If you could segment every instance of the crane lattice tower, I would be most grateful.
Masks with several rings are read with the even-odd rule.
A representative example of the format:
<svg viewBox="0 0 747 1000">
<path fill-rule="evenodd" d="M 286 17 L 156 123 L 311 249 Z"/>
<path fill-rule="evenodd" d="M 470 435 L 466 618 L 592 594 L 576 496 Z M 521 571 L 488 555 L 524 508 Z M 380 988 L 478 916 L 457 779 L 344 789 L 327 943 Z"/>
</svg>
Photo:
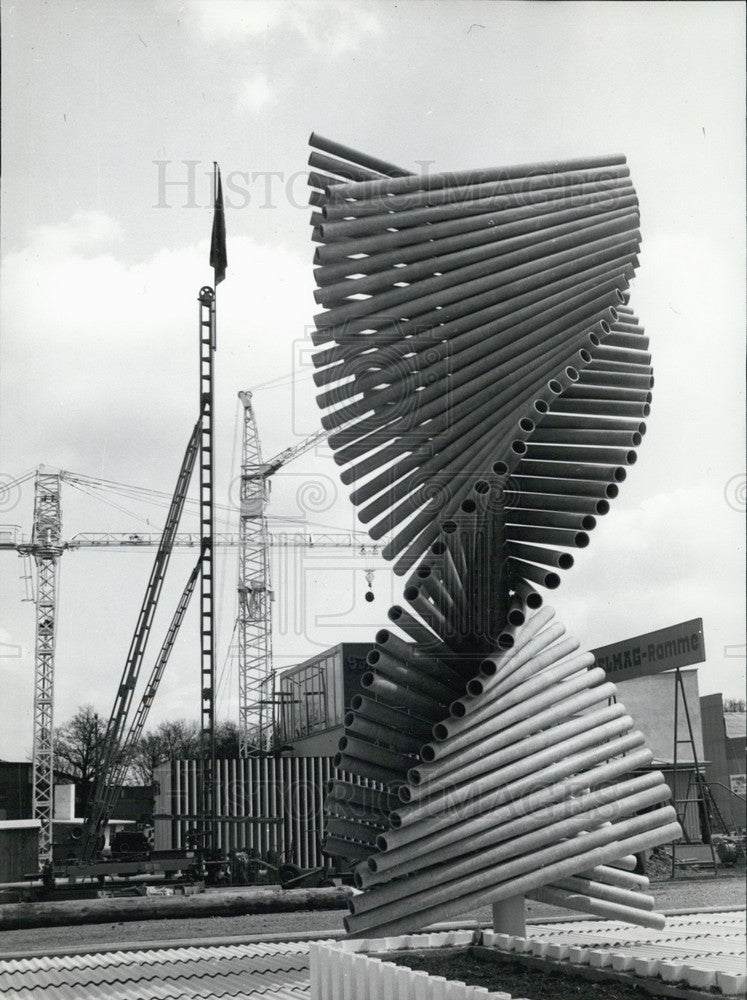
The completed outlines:
<svg viewBox="0 0 747 1000">
<path fill-rule="evenodd" d="M 238 393 L 244 409 L 242 456 L 240 489 L 238 599 L 239 722 L 241 755 L 246 756 L 262 749 L 267 727 L 268 700 L 267 682 L 272 672 L 272 626 L 271 607 L 272 597 L 269 554 L 269 537 L 266 514 L 268 489 L 251 392 Z"/>
</svg>

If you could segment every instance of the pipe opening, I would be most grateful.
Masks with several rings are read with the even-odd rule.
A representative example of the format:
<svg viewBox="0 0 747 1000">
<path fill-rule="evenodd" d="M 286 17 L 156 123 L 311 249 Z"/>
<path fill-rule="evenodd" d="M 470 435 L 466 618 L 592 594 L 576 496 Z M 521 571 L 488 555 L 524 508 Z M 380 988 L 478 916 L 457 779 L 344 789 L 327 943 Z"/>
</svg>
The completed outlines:
<svg viewBox="0 0 747 1000">
<path fill-rule="evenodd" d="M 402 617 L 403 613 L 403 609 L 399 606 L 394 605 L 390 608 L 388 612 L 388 616 L 392 622 L 396 622 Z"/>
<path fill-rule="evenodd" d="M 342 754 L 336 753 L 333 758 L 333 766 L 336 768 L 340 768 L 342 761 Z"/>
<path fill-rule="evenodd" d="M 433 728 L 433 734 L 435 739 L 439 741 L 445 741 L 448 737 L 448 730 L 446 726 L 442 723 L 437 723 Z"/>
<path fill-rule="evenodd" d="M 359 872 L 354 872 L 353 879 L 355 887 L 362 890 L 363 888 L 363 881 Z"/>
<path fill-rule="evenodd" d="M 423 761 L 428 762 L 433 762 L 435 759 L 435 752 L 434 748 L 427 744 L 421 748 L 421 757 Z"/>
<path fill-rule="evenodd" d="M 647 418 L 650 414 L 651 410 L 649 403 L 645 403 L 642 408 L 642 415 Z"/>
<path fill-rule="evenodd" d="M 634 432 L 632 436 L 632 442 L 635 446 L 639 446 L 642 442 L 642 435 L 638 432 Z"/>
<path fill-rule="evenodd" d="M 617 322 L 619 318 L 619 313 L 614 307 L 610 307 L 609 312 L 611 318 L 613 322 Z M 602 325 L 604 330 L 606 324 L 605 334 L 610 332 L 610 327 L 606 320 L 602 320 Z"/>
<path fill-rule="evenodd" d="M 498 637 L 497 644 L 500 649 L 507 650 L 511 649 L 514 645 L 515 640 L 513 635 L 507 632 L 503 632 Z"/>
<path fill-rule="evenodd" d="M 532 610 L 536 610 L 540 608 L 543 602 L 543 599 L 541 595 L 535 591 L 527 596 L 525 602 L 528 608 Z"/>
<path fill-rule="evenodd" d="M 636 463 L 637 459 L 637 454 L 635 450 L 631 450 L 626 453 L 626 460 L 628 465 L 632 465 Z"/>
<path fill-rule="evenodd" d="M 623 482 L 626 478 L 627 473 L 623 467 L 616 467 L 614 471 L 614 478 L 616 482 Z"/>
<path fill-rule="evenodd" d="M 521 430 L 526 433 L 530 433 L 534 430 L 535 426 L 534 421 L 527 417 L 522 417 L 519 424 Z"/>
<path fill-rule="evenodd" d="M 466 513 L 473 513 L 477 510 L 476 502 L 468 498 L 462 502 L 461 506 L 461 510 Z"/>
<path fill-rule="evenodd" d="M 449 707 L 449 710 L 452 717 L 457 718 L 463 718 L 466 714 L 466 707 L 462 701 L 458 700 L 453 702 Z M 435 734 L 435 726 L 434 728 L 434 736 Z"/>
<path fill-rule="evenodd" d="M 568 553 L 562 553 L 558 559 L 558 564 L 561 569 L 567 570 L 573 567 L 574 561 L 572 556 Z"/>
<path fill-rule="evenodd" d="M 441 541 L 435 541 L 431 547 L 431 551 L 433 555 L 439 556 L 443 555 L 446 551 L 446 545 Z"/>
<path fill-rule="evenodd" d="M 367 688 L 371 686 L 374 682 L 375 676 L 373 672 L 367 672 L 362 675 L 360 682 L 362 687 Z"/>
<path fill-rule="evenodd" d="M 362 704 L 362 696 L 355 694 L 351 700 L 351 709 L 354 711 L 360 711 Z"/>
<path fill-rule="evenodd" d="M 366 661 L 369 666 L 375 666 L 379 662 L 380 658 L 380 653 L 376 650 L 370 650 L 366 657 Z"/>
<path fill-rule="evenodd" d="M 581 349 L 579 352 L 580 357 L 584 362 L 586 364 L 590 363 L 592 359 L 590 353 L 585 349 Z"/>
<path fill-rule="evenodd" d="M 474 489 L 478 494 L 483 495 L 489 493 L 490 489 L 490 485 L 487 481 L 483 480 L 478 480 L 474 485 Z"/>
<path fill-rule="evenodd" d="M 467 690 L 468 694 L 474 697 L 482 695 L 484 690 L 484 685 L 476 678 L 472 678 L 467 685 Z"/>
<path fill-rule="evenodd" d="M 497 461 L 493 464 L 492 469 L 493 473 L 498 476 L 504 476 L 508 474 L 508 468 L 507 464 L 503 461 Z"/>
<path fill-rule="evenodd" d="M 553 572 L 550 572 L 545 575 L 544 582 L 544 586 L 548 589 L 556 589 L 560 584 L 560 579 L 559 575 Z"/>
<path fill-rule="evenodd" d="M 416 575 L 422 580 L 428 579 L 432 575 L 432 570 L 430 566 L 420 566 L 416 571 Z"/>
<path fill-rule="evenodd" d="M 616 292 L 618 300 L 620 304 L 625 304 L 626 300 L 626 297 L 622 290 L 618 289 L 617 288 Z"/>
<path fill-rule="evenodd" d="M 455 521 L 450 520 L 443 523 L 442 530 L 445 534 L 450 535 L 456 533 L 457 529 L 457 525 Z"/>
<path fill-rule="evenodd" d="M 367 863 L 368 867 L 371 872 L 376 873 L 377 869 L 376 860 L 374 856 L 372 856 L 367 859 Z"/>
<path fill-rule="evenodd" d="M 577 532 L 574 538 L 575 545 L 580 548 L 584 548 L 588 546 L 589 542 L 589 536 L 584 532 Z"/>
<path fill-rule="evenodd" d="M 565 374 L 571 382 L 579 381 L 580 376 L 578 370 L 574 367 L 570 366 L 565 369 Z"/>
<path fill-rule="evenodd" d="M 557 380 L 553 379 L 548 382 L 548 387 L 551 392 L 556 395 L 560 395 L 562 391 L 562 386 Z"/>
<path fill-rule="evenodd" d="M 385 645 L 389 640 L 391 636 L 390 631 L 386 629 L 380 629 L 376 634 L 375 639 L 376 643 L 381 645 Z"/>
<path fill-rule="evenodd" d="M 589 531 L 593 530 L 596 525 L 596 519 L 591 515 L 585 515 L 582 519 L 581 523 L 584 530 Z"/>
<path fill-rule="evenodd" d="M 595 333 L 591 332 L 589 335 L 589 339 L 592 345 L 592 346 L 596 347 L 600 346 L 601 342 L 600 338 Z"/>
<path fill-rule="evenodd" d="M 617 497 L 619 493 L 619 487 L 614 483 L 609 483 L 605 488 L 605 494 L 607 498 L 612 499 Z"/>
<path fill-rule="evenodd" d="M 343 722 L 346 728 L 350 728 L 354 723 L 355 719 L 355 715 L 352 711 L 345 714 Z"/>
<path fill-rule="evenodd" d="M 549 409 L 547 402 L 541 399 L 535 400 L 533 405 L 537 412 L 543 415 L 548 413 Z"/>
<path fill-rule="evenodd" d="M 384 835 L 378 835 L 376 839 L 376 846 L 379 850 L 383 852 L 387 850 L 386 839 Z M 376 867 L 373 867 L 372 871 L 376 872 Z M 369 859 L 369 864 L 372 859 Z"/>
<path fill-rule="evenodd" d="M 641 436 L 645 435 L 647 428 L 647 426 L 645 422 L 641 421 L 638 425 L 638 432 Z"/>
<path fill-rule="evenodd" d="M 525 442 L 520 440 L 516 440 L 511 443 L 511 449 L 514 453 L 518 455 L 524 455 L 527 451 L 527 446 Z"/>
<path fill-rule="evenodd" d="M 525 623 L 525 613 L 519 608 L 514 608 L 509 611 L 508 618 L 509 624 L 518 627 Z"/>
<path fill-rule="evenodd" d="M 405 589 L 403 595 L 405 599 L 409 602 L 414 601 L 418 597 L 420 592 L 418 587 L 410 586 Z"/>
</svg>

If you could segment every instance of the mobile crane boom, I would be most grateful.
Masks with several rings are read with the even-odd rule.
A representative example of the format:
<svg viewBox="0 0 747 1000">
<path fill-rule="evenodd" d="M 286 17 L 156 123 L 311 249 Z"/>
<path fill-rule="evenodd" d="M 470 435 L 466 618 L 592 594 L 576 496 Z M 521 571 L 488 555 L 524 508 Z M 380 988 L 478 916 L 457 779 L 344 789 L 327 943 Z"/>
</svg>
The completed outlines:
<svg viewBox="0 0 747 1000">
<path fill-rule="evenodd" d="M 202 423 L 201 417 L 196 423 L 187 446 L 143 600 L 119 687 L 117 691 L 107 727 L 101 763 L 85 819 L 81 849 L 82 860 L 89 861 L 102 844 L 102 831 L 108 819 L 111 779 L 122 758 L 122 734 L 125 727 L 169 561 L 200 446 Z"/>
</svg>

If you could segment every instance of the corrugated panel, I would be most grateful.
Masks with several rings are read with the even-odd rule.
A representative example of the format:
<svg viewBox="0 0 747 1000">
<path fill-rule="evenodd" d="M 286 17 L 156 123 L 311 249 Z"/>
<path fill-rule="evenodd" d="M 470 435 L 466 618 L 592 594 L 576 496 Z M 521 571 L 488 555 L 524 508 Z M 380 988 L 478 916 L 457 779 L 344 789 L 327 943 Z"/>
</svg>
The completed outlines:
<svg viewBox="0 0 747 1000">
<path fill-rule="evenodd" d="M 334 769 L 331 757 L 299 758 L 257 758 L 220 760 L 216 769 L 216 800 L 224 820 L 218 823 L 218 843 L 225 851 L 251 849 L 264 858 L 270 850 L 303 868 L 321 867 L 326 863 L 320 845 L 323 829 L 323 805 L 326 784 L 334 776 L 368 786 L 371 781 Z M 199 761 L 173 761 L 158 770 L 160 790 L 156 800 L 156 813 L 174 817 L 155 821 L 158 849 L 177 849 L 185 846 L 187 832 L 195 827 L 197 820 L 186 818 L 199 816 Z M 235 822 L 242 817 L 276 817 L 281 822 Z"/>
<path fill-rule="evenodd" d="M 201 998 L 205 1000 L 221 997 L 250 998 L 264 996 L 275 998 L 308 997 L 308 942 L 239 945 L 179 947 L 139 951 L 120 951 L 82 955 L 0 961 L 0 997 L 17 1000 L 123 1000 Z"/>
</svg>

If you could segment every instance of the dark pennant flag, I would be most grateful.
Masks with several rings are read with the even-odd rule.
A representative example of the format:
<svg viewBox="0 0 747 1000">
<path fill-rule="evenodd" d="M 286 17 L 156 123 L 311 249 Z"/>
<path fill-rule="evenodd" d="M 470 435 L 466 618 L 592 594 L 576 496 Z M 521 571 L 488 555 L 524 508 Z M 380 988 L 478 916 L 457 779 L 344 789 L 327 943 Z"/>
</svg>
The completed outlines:
<svg viewBox="0 0 747 1000">
<path fill-rule="evenodd" d="M 225 219 L 220 171 L 218 165 L 214 162 L 214 213 L 211 239 L 210 260 L 210 265 L 214 270 L 214 285 L 217 286 L 225 277 L 227 265 L 226 236 Z"/>
</svg>

